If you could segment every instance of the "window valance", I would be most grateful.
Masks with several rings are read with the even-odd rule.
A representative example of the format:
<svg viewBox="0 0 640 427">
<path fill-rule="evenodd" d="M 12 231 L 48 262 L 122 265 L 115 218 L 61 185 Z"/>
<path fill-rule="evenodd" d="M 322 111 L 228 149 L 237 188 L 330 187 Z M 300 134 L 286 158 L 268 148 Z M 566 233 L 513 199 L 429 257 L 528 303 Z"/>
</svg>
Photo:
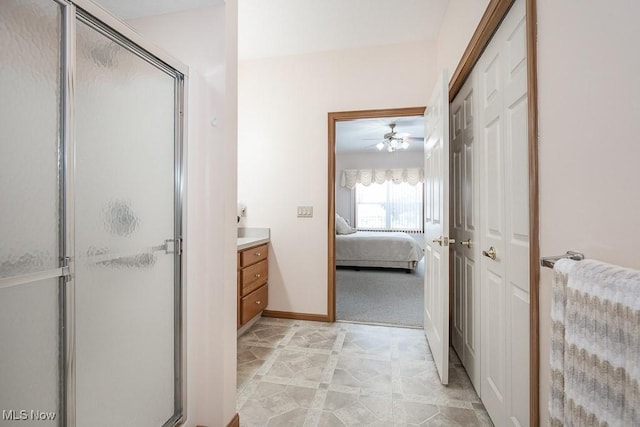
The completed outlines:
<svg viewBox="0 0 640 427">
<path fill-rule="evenodd" d="M 367 186 L 373 183 L 383 184 L 386 180 L 395 183 L 405 182 L 415 186 L 419 182 L 424 182 L 424 172 L 422 168 L 397 168 L 395 169 L 343 169 L 341 179 L 341 186 L 350 189 L 354 189 L 357 183 Z"/>
</svg>

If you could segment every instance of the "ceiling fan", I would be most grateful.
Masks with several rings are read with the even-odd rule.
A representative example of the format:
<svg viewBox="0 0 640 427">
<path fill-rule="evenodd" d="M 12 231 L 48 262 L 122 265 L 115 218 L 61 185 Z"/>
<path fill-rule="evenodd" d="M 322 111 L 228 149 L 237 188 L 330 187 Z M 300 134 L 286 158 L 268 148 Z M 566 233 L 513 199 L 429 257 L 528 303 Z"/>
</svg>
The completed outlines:
<svg viewBox="0 0 640 427">
<path fill-rule="evenodd" d="M 385 133 L 383 141 L 379 142 L 375 147 L 380 151 L 386 148 L 386 151 L 391 152 L 398 150 L 406 150 L 409 146 L 409 134 L 405 133 L 400 134 L 395 131 L 396 124 L 394 123 L 389 124 L 390 132 Z"/>
</svg>

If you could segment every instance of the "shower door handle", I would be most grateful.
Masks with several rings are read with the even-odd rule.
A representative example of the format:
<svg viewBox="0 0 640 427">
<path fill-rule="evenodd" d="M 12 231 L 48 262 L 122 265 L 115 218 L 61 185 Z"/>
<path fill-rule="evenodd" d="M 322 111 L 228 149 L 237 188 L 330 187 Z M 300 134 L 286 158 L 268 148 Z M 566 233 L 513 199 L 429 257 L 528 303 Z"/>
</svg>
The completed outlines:
<svg viewBox="0 0 640 427">
<path fill-rule="evenodd" d="M 182 240 L 183 239 L 180 238 L 176 239 L 165 239 L 164 243 L 162 247 L 165 251 L 166 254 L 172 254 L 176 253 L 180 255 L 182 254 Z"/>
</svg>

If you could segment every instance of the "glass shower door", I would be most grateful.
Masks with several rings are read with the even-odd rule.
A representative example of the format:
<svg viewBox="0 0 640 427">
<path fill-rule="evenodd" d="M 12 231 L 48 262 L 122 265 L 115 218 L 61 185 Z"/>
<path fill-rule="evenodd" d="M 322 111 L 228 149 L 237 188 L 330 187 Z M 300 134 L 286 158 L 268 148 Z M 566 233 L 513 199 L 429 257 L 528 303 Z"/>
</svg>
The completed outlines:
<svg viewBox="0 0 640 427">
<path fill-rule="evenodd" d="M 176 98 L 178 79 L 159 64 L 88 19 L 79 19 L 76 24 L 75 134 L 76 138 L 75 202 L 76 294 L 76 422 L 78 426 L 159 426 L 174 420 L 180 411 L 178 347 L 179 289 L 179 222 L 176 216 L 176 163 Z"/>
<path fill-rule="evenodd" d="M 49 426 L 59 425 L 63 416 L 63 345 L 62 324 L 64 317 L 61 309 L 64 292 L 61 248 L 63 244 L 62 207 L 59 192 L 62 182 L 61 163 L 62 149 L 60 120 L 62 99 L 60 86 L 61 72 L 62 10 L 60 5 L 49 0 L 0 0 L 0 213 L 0 425 Z"/>
</svg>

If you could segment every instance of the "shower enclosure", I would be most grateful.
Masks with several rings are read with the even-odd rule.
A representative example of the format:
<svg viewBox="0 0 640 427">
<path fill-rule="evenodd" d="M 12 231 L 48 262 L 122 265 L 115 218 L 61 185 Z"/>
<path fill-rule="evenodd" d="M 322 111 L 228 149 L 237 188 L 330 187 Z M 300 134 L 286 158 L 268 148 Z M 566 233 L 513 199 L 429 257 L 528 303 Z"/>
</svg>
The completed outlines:
<svg viewBox="0 0 640 427">
<path fill-rule="evenodd" d="M 185 66 L 150 47 L 125 26 L 87 0 L 0 0 L 0 341 L 0 425 L 75 426 L 172 426 L 183 418 L 183 376 L 182 199 L 183 188 L 182 145 Z"/>
</svg>

